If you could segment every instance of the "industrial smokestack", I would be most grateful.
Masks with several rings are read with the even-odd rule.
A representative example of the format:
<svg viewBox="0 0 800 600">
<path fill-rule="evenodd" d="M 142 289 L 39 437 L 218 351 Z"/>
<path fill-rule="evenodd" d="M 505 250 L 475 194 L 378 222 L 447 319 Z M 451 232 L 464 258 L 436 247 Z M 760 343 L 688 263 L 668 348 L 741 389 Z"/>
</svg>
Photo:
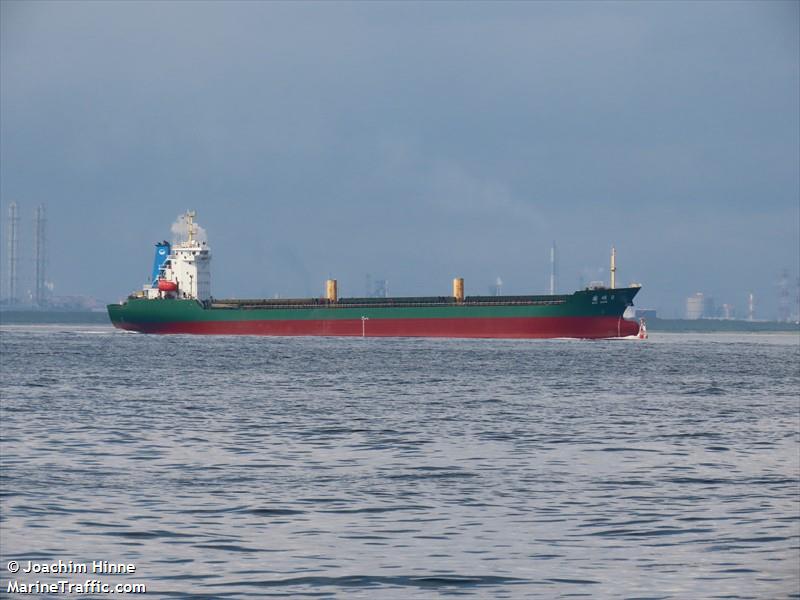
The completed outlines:
<svg viewBox="0 0 800 600">
<path fill-rule="evenodd" d="M 18 252 L 19 248 L 18 235 L 18 224 L 19 220 L 17 204 L 13 202 L 9 205 L 8 216 L 8 300 L 9 304 L 16 304 L 18 300 L 17 296 L 18 284 L 18 265 L 19 257 Z"/>
<path fill-rule="evenodd" d="M 610 287 L 612 290 L 616 288 L 616 251 L 614 246 L 612 246 L 611 253 L 610 276 Z"/>
<path fill-rule="evenodd" d="M 36 305 L 43 306 L 45 301 L 45 278 L 46 256 L 46 245 L 45 228 L 46 222 L 44 205 L 39 205 L 36 209 L 35 213 L 34 228 L 34 250 L 35 266 L 34 297 Z"/>
<path fill-rule="evenodd" d="M 791 313 L 789 291 L 789 273 L 787 269 L 783 269 L 779 283 L 778 321 L 787 322 L 790 320 Z"/>
</svg>

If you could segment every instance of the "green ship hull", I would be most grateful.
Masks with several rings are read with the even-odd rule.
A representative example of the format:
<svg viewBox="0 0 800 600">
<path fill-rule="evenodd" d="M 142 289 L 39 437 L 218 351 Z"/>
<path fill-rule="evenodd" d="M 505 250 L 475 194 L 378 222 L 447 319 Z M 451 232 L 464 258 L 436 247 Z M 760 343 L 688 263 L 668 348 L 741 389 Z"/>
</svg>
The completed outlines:
<svg viewBox="0 0 800 600">
<path fill-rule="evenodd" d="M 624 319 L 623 314 L 639 290 L 638 286 L 627 288 L 584 290 L 568 295 L 536 296 L 469 296 L 460 301 L 450 297 L 393 298 L 344 298 L 333 301 L 323 299 L 269 300 L 217 300 L 201 302 L 195 300 L 130 298 L 125 303 L 108 305 L 109 317 L 116 328 L 146 333 L 178 333 L 191 334 L 317 336 L 511 338 L 606 338 L 635 336 L 639 331 L 638 323 Z"/>
</svg>

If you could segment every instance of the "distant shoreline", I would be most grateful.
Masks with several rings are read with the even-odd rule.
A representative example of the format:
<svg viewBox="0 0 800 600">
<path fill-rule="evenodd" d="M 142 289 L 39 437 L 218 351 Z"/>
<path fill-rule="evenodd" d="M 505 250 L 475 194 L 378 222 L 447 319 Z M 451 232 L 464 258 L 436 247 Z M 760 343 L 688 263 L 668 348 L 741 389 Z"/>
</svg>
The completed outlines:
<svg viewBox="0 0 800 600">
<path fill-rule="evenodd" d="M 647 330 L 655 332 L 800 332 L 800 325 L 789 322 L 708 319 L 669 319 L 651 318 L 646 320 Z"/>
<path fill-rule="evenodd" d="M 98 324 L 102 323 L 111 324 L 106 310 L 100 311 L 49 310 L 0 310 L 0 325 L 15 324 Z"/>
</svg>

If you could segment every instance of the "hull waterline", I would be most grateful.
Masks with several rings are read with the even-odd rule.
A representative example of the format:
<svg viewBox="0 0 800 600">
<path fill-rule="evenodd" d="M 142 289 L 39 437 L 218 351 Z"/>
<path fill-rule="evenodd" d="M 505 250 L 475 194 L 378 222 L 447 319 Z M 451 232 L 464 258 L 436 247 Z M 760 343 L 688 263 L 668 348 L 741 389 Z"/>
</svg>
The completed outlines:
<svg viewBox="0 0 800 600">
<path fill-rule="evenodd" d="M 120 328 L 144 333 L 159 334 L 248 335 L 275 336 L 332 336 L 355 337 L 442 337 L 465 338 L 549 338 L 565 337 L 580 338 L 606 338 L 635 336 L 639 330 L 639 324 L 619 317 L 565 317 L 559 318 L 433 319 L 393 319 L 371 320 L 365 323 L 360 320 L 338 320 L 332 321 L 314 320 L 233 321 L 169 322 L 162 323 L 120 324 Z"/>
</svg>

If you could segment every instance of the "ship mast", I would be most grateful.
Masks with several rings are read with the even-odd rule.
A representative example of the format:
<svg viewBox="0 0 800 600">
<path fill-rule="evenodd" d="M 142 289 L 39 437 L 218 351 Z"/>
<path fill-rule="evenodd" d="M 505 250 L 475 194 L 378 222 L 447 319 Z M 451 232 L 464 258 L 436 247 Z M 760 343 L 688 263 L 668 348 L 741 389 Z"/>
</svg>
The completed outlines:
<svg viewBox="0 0 800 600">
<path fill-rule="evenodd" d="M 187 241 L 189 246 L 193 245 L 195 229 L 195 225 L 193 219 L 196 215 L 196 211 L 186 211 L 186 217 L 188 233 L 188 239 Z"/>
</svg>

